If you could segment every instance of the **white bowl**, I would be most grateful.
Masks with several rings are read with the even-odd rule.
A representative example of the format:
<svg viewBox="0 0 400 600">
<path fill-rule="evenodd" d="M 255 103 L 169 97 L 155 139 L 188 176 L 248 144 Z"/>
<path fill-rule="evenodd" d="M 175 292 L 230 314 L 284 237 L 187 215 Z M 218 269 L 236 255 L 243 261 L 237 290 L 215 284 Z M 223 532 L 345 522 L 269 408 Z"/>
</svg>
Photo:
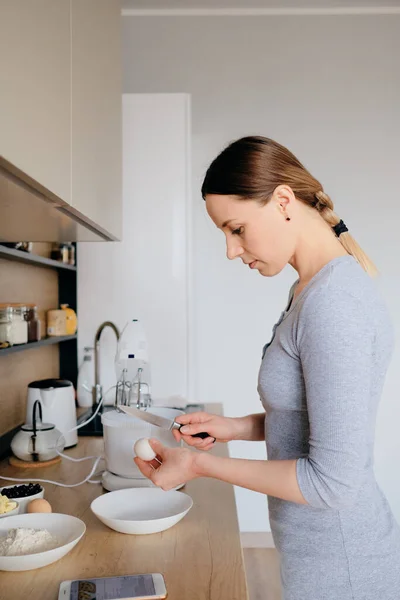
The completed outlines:
<svg viewBox="0 0 400 600">
<path fill-rule="evenodd" d="M 166 530 L 176 524 L 186 515 L 193 505 L 193 499 L 185 493 L 174 491 L 164 491 L 158 488 L 131 488 L 107 493 L 95 499 L 91 505 L 91 510 L 104 524 L 118 532 L 130 534 L 150 534 Z"/>
<path fill-rule="evenodd" d="M 0 514 L 0 518 L 3 518 L 11 516 L 16 515 L 18 514 L 20 510 L 20 506 L 17 500 L 15 500 L 17 504 L 16 508 L 6 513 Z M 11 501 L 14 501 L 14 500 L 13 498 Z"/>
<path fill-rule="evenodd" d="M 44 489 L 42 485 L 41 487 L 41 491 L 36 494 L 19 498 L 13 498 L 9 500 L 14 500 L 18 502 L 19 506 L 19 514 L 21 514 L 26 513 L 27 509 L 27 506 L 31 500 L 44 497 Z M 14 487 L 20 485 L 24 485 L 22 484 L 16 484 L 8 486 L 7 486 L 0 488 L 0 495 L 4 489 L 6 489 Z"/>
<path fill-rule="evenodd" d="M 19 528 L 46 529 L 59 540 L 60 544 L 57 548 L 43 552 L 21 556 L 0 556 L 0 570 L 9 571 L 23 571 L 43 567 L 55 562 L 69 553 L 84 535 L 86 528 L 85 524 L 78 518 L 68 515 L 52 513 L 43 514 L 35 513 L 18 515 L 5 518 L 0 521 L 0 536 L 5 536 L 10 529 Z"/>
</svg>

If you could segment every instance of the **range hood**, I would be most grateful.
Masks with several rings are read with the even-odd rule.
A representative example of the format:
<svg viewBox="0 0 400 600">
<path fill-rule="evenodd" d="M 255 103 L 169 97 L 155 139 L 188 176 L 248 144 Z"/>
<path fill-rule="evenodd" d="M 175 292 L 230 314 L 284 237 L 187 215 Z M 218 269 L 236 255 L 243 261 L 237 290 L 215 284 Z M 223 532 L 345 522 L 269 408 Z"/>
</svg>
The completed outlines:
<svg viewBox="0 0 400 600">
<path fill-rule="evenodd" d="M 115 241 L 117 238 L 99 226 L 13 165 L 0 156 L 0 243 L 25 241 L 38 242 L 106 241 Z"/>
</svg>

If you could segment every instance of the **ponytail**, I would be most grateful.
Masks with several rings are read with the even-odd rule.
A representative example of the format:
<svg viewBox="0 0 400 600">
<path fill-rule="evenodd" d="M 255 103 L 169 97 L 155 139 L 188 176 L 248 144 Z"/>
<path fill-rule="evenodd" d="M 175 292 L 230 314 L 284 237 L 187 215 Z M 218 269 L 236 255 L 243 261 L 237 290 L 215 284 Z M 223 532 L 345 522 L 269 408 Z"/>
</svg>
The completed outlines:
<svg viewBox="0 0 400 600">
<path fill-rule="evenodd" d="M 353 256 L 366 272 L 372 277 L 376 276 L 378 272 L 374 264 L 351 235 L 345 227 L 345 230 L 338 234 L 338 238 L 342 245 L 349 254 Z M 340 219 L 334 211 L 333 203 L 329 196 L 322 190 L 315 193 L 316 203 L 315 201 L 314 206 L 321 216 L 330 226 L 333 230 L 340 222 Z"/>
</svg>

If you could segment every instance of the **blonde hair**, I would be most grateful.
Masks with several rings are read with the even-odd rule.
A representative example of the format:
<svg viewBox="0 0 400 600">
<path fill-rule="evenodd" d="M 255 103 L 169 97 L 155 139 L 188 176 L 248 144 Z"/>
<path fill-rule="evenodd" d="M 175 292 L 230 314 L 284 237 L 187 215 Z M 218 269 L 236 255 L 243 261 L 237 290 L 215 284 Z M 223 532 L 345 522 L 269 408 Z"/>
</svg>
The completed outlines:
<svg viewBox="0 0 400 600">
<path fill-rule="evenodd" d="M 348 231 L 346 231 L 337 236 L 342 245 L 349 254 L 353 256 L 367 273 L 372 277 L 376 276 L 378 272 L 375 265 Z M 315 193 L 316 202 L 314 207 L 325 221 L 333 228 L 340 222 L 340 219 L 334 211 L 334 206 L 330 197 L 322 189 Z"/>
<path fill-rule="evenodd" d="M 207 194 L 234 195 L 240 197 L 244 200 L 256 200 L 264 204 L 269 201 L 276 187 L 283 184 L 290 186 L 298 200 L 318 211 L 321 217 L 333 228 L 339 224 L 341 220 L 334 211 L 333 201 L 324 191 L 322 186 L 289 150 L 271 139 L 259 136 L 249 136 L 233 142 L 218 155 L 211 164 L 207 171 L 202 187 L 202 195 L 204 199 Z M 377 269 L 349 232 L 343 232 L 337 237 L 347 252 L 354 257 L 366 272 L 371 276 L 377 275 Z"/>
</svg>

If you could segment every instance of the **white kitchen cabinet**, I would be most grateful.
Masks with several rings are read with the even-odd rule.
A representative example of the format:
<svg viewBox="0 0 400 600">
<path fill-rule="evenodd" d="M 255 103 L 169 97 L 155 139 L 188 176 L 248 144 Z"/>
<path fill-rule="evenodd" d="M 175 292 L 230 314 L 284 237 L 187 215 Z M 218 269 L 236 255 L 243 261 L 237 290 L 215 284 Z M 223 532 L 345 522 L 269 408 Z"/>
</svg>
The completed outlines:
<svg viewBox="0 0 400 600">
<path fill-rule="evenodd" d="M 193 354 L 192 349 L 191 250 L 190 173 L 190 96 L 186 94 L 123 94 L 123 201 L 124 207 L 123 238 L 121 243 L 79 243 L 78 301 L 80 320 L 78 345 L 80 349 L 92 345 L 95 333 L 100 323 L 111 319 L 121 330 L 130 319 L 137 318 L 143 322 L 149 346 L 152 392 L 155 400 L 177 394 L 193 400 L 191 379 Z M 105 330 L 102 339 L 100 376 L 105 391 L 115 383 L 115 337 L 111 331 Z M 107 399 L 112 403 L 115 393 L 112 389 Z"/>
<path fill-rule="evenodd" d="M 121 237 L 122 229 L 122 80 L 120 22 L 120 2 L 113 0 L 71 0 L 71 14 L 72 68 L 71 73 L 72 123 L 72 206 L 95 223 L 117 238 Z"/>
<path fill-rule="evenodd" d="M 122 222 L 122 116 L 120 6 L 116 0 L 1 0 L 0 5 L 0 63 L 1 81 L 0 104 L 0 152 L 1 164 L 28 183 L 80 223 L 99 233 L 104 240 L 121 238 Z M 15 211 L 19 216 L 22 207 L 14 200 Z M 41 237 L 40 229 L 34 233 Z"/>
<path fill-rule="evenodd" d="M 70 64 L 71 39 L 70 32 L 70 0 L 2 0 L 0 6 L 0 62 L 1 82 L 0 105 L 0 155 L 66 202 L 71 202 L 71 119 Z"/>
</svg>

